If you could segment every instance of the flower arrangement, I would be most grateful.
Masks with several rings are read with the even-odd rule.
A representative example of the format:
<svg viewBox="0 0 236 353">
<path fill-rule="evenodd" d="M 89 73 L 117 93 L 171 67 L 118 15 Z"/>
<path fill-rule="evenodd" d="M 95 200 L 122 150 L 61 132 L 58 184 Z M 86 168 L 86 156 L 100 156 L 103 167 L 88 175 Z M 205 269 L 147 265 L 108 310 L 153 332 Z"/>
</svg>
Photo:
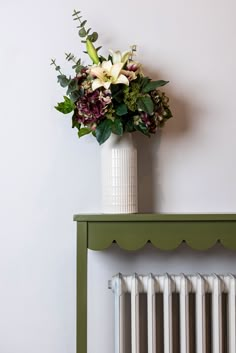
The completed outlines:
<svg viewBox="0 0 236 353">
<path fill-rule="evenodd" d="M 98 38 L 97 32 L 91 32 L 91 28 L 86 28 L 87 21 L 82 19 L 81 12 L 74 10 L 72 17 L 78 24 L 78 32 L 82 43 L 87 47 L 85 52 L 90 58 L 92 63 L 88 65 L 83 64 L 81 59 L 77 59 L 72 53 L 66 53 L 66 60 L 73 63 L 74 75 L 69 77 L 62 73 L 61 67 L 57 65 L 56 60 L 52 58 L 51 65 L 54 65 L 58 74 L 57 78 L 59 83 L 62 87 L 67 89 L 64 101 L 59 103 L 55 108 L 60 112 L 64 114 L 68 114 L 73 112 L 72 121 L 72 127 L 77 128 L 79 137 L 92 133 L 96 138 L 99 144 L 103 143 L 109 138 L 112 133 L 120 135 L 126 132 L 130 132 L 139 131 L 145 135 L 149 136 L 157 132 L 158 128 L 163 126 L 168 119 L 173 116 L 169 107 L 169 98 L 159 88 L 169 82 L 162 80 L 153 81 L 148 77 L 143 74 L 142 67 L 140 63 L 133 58 L 136 53 L 136 47 L 134 44 L 129 51 L 122 52 L 110 50 L 107 58 L 98 53 L 101 47 L 95 47 L 95 43 Z"/>
</svg>

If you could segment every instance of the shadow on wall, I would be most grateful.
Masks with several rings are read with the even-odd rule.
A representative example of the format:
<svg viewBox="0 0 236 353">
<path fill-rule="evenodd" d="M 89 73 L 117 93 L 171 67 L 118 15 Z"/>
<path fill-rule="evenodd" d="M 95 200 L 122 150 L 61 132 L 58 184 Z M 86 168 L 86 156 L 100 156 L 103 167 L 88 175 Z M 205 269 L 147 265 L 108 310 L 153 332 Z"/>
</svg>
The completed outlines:
<svg viewBox="0 0 236 353">
<path fill-rule="evenodd" d="M 165 134 L 160 130 L 157 134 L 153 135 L 149 138 L 139 133 L 136 133 L 134 138 L 138 152 L 138 198 L 139 212 L 141 213 L 158 212 L 159 206 L 157 201 L 162 199 L 158 166 L 158 153 L 160 146 L 160 144 L 163 138 L 172 140 L 172 144 L 189 131 L 191 127 L 191 120 L 190 118 L 193 114 L 193 109 L 191 109 L 185 101 L 173 95 L 170 91 L 164 90 L 170 98 L 170 105 L 173 116 L 166 124 L 164 128 Z"/>
</svg>

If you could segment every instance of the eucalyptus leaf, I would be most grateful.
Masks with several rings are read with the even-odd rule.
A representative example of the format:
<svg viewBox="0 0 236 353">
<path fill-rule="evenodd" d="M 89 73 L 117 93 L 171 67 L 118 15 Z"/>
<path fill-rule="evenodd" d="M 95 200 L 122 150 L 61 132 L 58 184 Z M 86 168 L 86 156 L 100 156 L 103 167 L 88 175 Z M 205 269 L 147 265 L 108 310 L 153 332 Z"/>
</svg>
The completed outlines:
<svg viewBox="0 0 236 353">
<path fill-rule="evenodd" d="M 113 124 L 111 120 L 109 119 L 105 119 L 97 125 L 96 132 L 96 138 L 98 142 L 100 145 L 104 143 L 110 136 L 112 132 L 112 126 Z"/>
<path fill-rule="evenodd" d="M 83 27 L 79 30 L 78 34 L 79 32 L 79 36 L 83 38 L 84 37 L 88 34 L 87 33 L 84 27 Z"/>
<path fill-rule="evenodd" d="M 95 42 L 98 38 L 98 33 L 96 32 L 94 32 L 90 35 L 88 35 L 88 39 L 92 42 Z"/>
<path fill-rule="evenodd" d="M 74 91 L 77 90 L 78 87 L 77 82 L 74 78 L 73 80 L 71 80 L 68 86 L 67 93 L 68 94 L 69 94 Z"/>
<path fill-rule="evenodd" d="M 79 73 L 83 67 L 82 65 L 76 65 L 72 68 L 74 68 L 76 73 Z"/>
<path fill-rule="evenodd" d="M 84 27 L 87 22 L 87 20 L 85 20 L 79 25 L 82 27 Z"/>
<path fill-rule="evenodd" d="M 76 16 L 82 12 L 74 9 L 72 16 Z"/>
<path fill-rule="evenodd" d="M 140 110 L 145 112 L 150 115 L 152 114 L 154 109 L 154 105 L 152 100 L 149 96 L 146 96 L 138 98 L 137 103 L 139 111 Z"/>
<path fill-rule="evenodd" d="M 69 79 L 64 75 L 58 75 L 57 77 L 58 81 L 61 86 L 61 87 L 65 88 L 63 87 L 67 87 L 70 81 L 70 79 Z"/>
<path fill-rule="evenodd" d="M 80 91 L 76 90 L 74 91 L 73 91 L 69 94 L 70 98 L 73 102 L 76 102 L 79 98 L 80 96 L 81 98 L 81 94 Z"/>
</svg>

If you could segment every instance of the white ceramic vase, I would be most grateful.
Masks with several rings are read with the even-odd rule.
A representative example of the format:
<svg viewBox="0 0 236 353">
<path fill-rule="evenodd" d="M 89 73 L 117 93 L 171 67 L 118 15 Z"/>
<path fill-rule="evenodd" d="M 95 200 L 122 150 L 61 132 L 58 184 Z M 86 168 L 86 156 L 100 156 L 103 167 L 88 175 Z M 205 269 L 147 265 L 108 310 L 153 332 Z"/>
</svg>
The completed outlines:
<svg viewBox="0 0 236 353">
<path fill-rule="evenodd" d="M 106 142 L 102 145 L 101 152 L 102 201 L 102 212 L 111 214 L 134 213 L 138 212 L 137 176 L 137 150 L 134 145 L 132 135 L 131 133 L 126 133 L 122 136 L 112 134 Z"/>
</svg>

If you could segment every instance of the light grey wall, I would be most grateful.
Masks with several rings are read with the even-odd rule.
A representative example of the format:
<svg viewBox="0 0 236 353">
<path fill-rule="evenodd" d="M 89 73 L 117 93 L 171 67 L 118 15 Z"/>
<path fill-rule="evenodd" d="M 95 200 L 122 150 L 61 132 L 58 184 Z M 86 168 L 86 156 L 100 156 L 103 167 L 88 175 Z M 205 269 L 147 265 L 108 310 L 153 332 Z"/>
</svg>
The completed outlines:
<svg viewBox="0 0 236 353">
<path fill-rule="evenodd" d="M 236 212 L 235 165 L 235 113 L 236 45 L 234 39 L 236 30 L 235 17 L 236 4 L 234 0 L 203 0 L 193 1 L 185 0 L 147 1 L 142 4 L 133 0 L 113 3 L 107 0 L 85 2 L 54 0 L 49 1 L 11 0 L 0 0 L 0 50 L 1 106 L 0 152 L 1 169 L 0 186 L 1 227 L 0 238 L 0 353 L 73 353 L 75 349 L 75 226 L 72 221 L 73 213 L 100 212 L 100 178 L 99 145 L 90 137 L 78 141 L 75 131 L 71 131 L 71 120 L 60 115 L 52 108 L 64 92 L 56 85 L 55 73 L 49 65 L 50 57 L 57 57 L 59 63 L 63 63 L 64 51 L 72 51 L 79 55 L 82 50 L 71 15 L 74 8 L 81 8 L 92 27 L 100 33 L 100 42 L 105 48 L 126 50 L 130 44 L 138 44 L 138 59 L 143 63 L 145 72 L 155 78 L 161 78 L 172 81 L 166 91 L 171 97 L 175 118 L 167 125 L 162 134 L 149 139 L 138 136 L 140 171 L 140 211 L 165 212 Z M 96 253 L 90 254 L 90 270 L 94 279 L 89 294 L 103 303 L 107 297 L 111 306 L 112 295 L 106 288 L 107 279 L 118 270 L 116 253 L 111 250 L 107 255 Z M 142 261 L 136 255 L 123 257 L 122 271 L 130 272 L 136 268 L 140 271 L 151 269 L 156 255 L 151 251 Z M 226 256 L 216 250 L 215 260 L 205 260 L 211 270 L 221 270 L 217 266 L 221 258 L 222 270 L 233 271 L 235 265 L 234 255 Z M 102 333 L 103 341 L 90 340 L 90 353 L 101 352 L 96 347 L 102 347 L 104 353 L 111 352 L 112 340 Z M 102 317 L 90 316 L 89 323 L 97 327 L 110 326 L 111 318 L 108 311 Z M 185 256 L 192 258 L 186 250 L 182 249 L 183 255 L 176 270 L 189 270 L 189 265 L 185 265 Z M 156 268 L 166 272 L 166 256 Z M 99 276 L 94 276 L 99 268 L 110 269 Z M 96 301 L 91 301 L 90 312 Z M 65 65 L 65 71 L 69 73 L 69 67 Z"/>
</svg>

